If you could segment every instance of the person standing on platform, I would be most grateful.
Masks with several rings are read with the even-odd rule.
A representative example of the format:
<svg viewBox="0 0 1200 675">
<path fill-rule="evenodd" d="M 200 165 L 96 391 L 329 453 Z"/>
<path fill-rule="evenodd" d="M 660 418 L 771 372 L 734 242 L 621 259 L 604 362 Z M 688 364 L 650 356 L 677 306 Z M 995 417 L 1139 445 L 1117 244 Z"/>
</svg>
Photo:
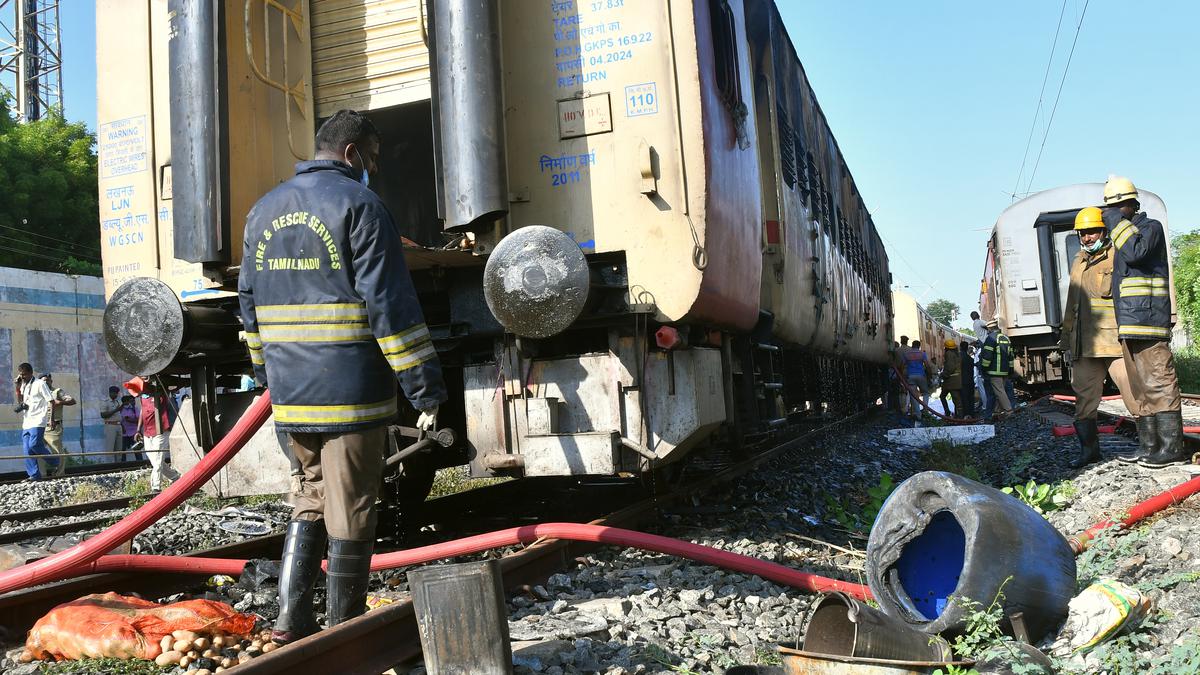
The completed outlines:
<svg viewBox="0 0 1200 675">
<path fill-rule="evenodd" d="M 144 455 L 132 450 L 136 442 L 138 423 L 140 417 L 138 405 L 134 396 L 126 394 L 121 397 L 122 405 L 120 413 L 123 443 L 122 448 L 132 456 L 133 461 L 144 459 Z M 122 454 L 122 461 L 126 461 L 126 455 Z"/>
<path fill-rule="evenodd" d="M 52 456 L 45 443 L 45 430 L 50 421 L 51 409 L 51 392 L 45 381 L 35 377 L 31 363 L 21 363 L 18 367 L 18 374 L 14 382 L 17 388 L 18 404 L 14 411 L 23 413 L 22 424 L 22 443 L 25 456 L 25 467 L 28 481 L 42 481 L 44 477 L 38 458 L 43 456 L 47 467 L 52 470 L 57 469 L 60 460 Z"/>
<path fill-rule="evenodd" d="M 151 463 L 150 485 L 151 491 L 160 491 L 163 477 L 173 482 L 179 479 L 180 474 L 171 467 L 169 460 L 170 445 L 169 440 L 170 420 L 168 414 L 168 394 L 149 384 L 140 377 L 135 377 L 126 383 L 126 388 L 140 397 L 140 407 L 137 431 L 143 441 L 145 454 Z"/>
<path fill-rule="evenodd" d="M 1114 252 L 1113 260 L 1112 291 L 1118 333 L 1131 394 L 1140 407 L 1138 464 L 1154 469 L 1187 463 L 1191 455 L 1184 445 L 1180 390 L 1170 345 L 1171 325 L 1170 271 L 1168 261 L 1168 244 L 1162 224 L 1141 212 L 1137 189 L 1128 178 L 1110 177 L 1105 185 L 1103 220 L 1109 231 Z"/>
<path fill-rule="evenodd" d="M 99 413 L 104 425 L 104 444 L 101 451 L 106 454 L 101 456 L 104 462 L 115 462 L 124 457 L 121 428 L 121 411 L 122 403 L 120 397 L 120 388 L 114 385 L 108 388 L 108 398 L 103 400 L 99 406 Z"/>
<path fill-rule="evenodd" d="M 68 406 L 74 406 L 77 402 L 71 395 L 67 394 L 60 388 L 56 388 L 53 383 L 52 374 L 48 373 L 41 375 L 51 392 L 51 417 L 45 431 L 45 442 L 51 453 L 58 457 L 58 463 L 52 475 L 56 477 L 64 475 L 67 465 L 66 450 L 63 440 L 64 427 L 63 422 L 63 407 Z"/>
</svg>

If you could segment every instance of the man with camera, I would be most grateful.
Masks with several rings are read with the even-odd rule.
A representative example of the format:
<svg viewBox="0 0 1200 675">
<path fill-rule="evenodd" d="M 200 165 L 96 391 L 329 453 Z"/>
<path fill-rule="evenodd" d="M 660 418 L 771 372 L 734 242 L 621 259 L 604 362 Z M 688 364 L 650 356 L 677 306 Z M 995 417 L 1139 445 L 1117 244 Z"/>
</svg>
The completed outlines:
<svg viewBox="0 0 1200 675">
<path fill-rule="evenodd" d="M 49 470 L 57 470 L 60 460 L 52 455 L 45 444 L 45 431 L 51 417 L 52 392 L 44 380 L 34 377 L 33 369 L 30 363 L 21 363 L 18 367 L 18 374 L 14 381 L 17 392 L 18 405 L 14 408 L 15 412 L 24 413 L 22 424 L 22 440 L 25 457 L 25 467 L 29 481 L 39 481 L 43 479 L 38 461 L 38 456 L 45 456 L 44 460 Z"/>
</svg>

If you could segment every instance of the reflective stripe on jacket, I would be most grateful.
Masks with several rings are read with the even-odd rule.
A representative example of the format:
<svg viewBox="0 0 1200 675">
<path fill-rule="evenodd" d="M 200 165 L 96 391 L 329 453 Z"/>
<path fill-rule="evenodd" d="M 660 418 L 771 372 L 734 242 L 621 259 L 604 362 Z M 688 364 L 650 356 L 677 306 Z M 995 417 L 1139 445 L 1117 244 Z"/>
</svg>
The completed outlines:
<svg viewBox="0 0 1200 675">
<path fill-rule="evenodd" d="M 1009 339 L 1005 335 L 998 333 L 994 335 L 989 334 L 982 349 L 980 361 L 980 365 L 988 376 L 1006 376 L 1011 373 L 1013 356 Z"/>
<path fill-rule="evenodd" d="M 1113 298 L 1119 338 L 1165 340 L 1170 339 L 1171 325 L 1171 312 L 1167 241 L 1161 223 L 1140 212 L 1127 220 L 1122 218 L 1117 208 L 1105 208 L 1103 214 L 1115 251 L 1111 294 Z"/>
<path fill-rule="evenodd" d="M 1072 262 L 1069 285 L 1061 330 L 1060 349 L 1071 352 L 1075 357 L 1122 357 L 1122 351 L 1118 338 L 1114 303 L 1112 298 L 1113 286 L 1112 280 L 1114 251 L 1111 242 L 1092 255 L 1081 249 Z"/>
<path fill-rule="evenodd" d="M 340 432 L 379 426 L 396 414 L 397 380 L 409 402 L 417 409 L 428 409 L 447 400 L 439 361 L 405 264 L 400 237 L 382 200 L 358 182 L 358 171 L 341 162 L 320 160 L 298 163 L 296 176 L 261 198 L 248 215 L 239 290 L 246 340 L 257 379 L 271 388 L 276 428 L 290 432 Z"/>
</svg>

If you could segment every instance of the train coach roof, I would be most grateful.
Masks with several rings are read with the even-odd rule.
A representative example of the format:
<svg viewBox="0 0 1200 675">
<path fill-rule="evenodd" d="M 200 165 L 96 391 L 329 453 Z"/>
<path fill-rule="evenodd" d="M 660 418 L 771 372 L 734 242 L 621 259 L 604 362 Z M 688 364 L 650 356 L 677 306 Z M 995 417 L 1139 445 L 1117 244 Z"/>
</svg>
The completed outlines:
<svg viewBox="0 0 1200 675">
<path fill-rule="evenodd" d="M 1085 206 L 1103 206 L 1103 183 L 1085 183 L 1058 187 L 1039 192 L 1014 203 L 1005 209 L 996 220 L 993 232 L 1005 229 L 1023 229 L 1033 227 L 1041 214 L 1052 213 L 1074 212 Z M 1166 208 L 1160 197 L 1155 193 L 1139 188 L 1139 202 L 1148 215 L 1167 225 Z"/>
<path fill-rule="evenodd" d="M 833 146 L 842 172 L 849 178 L 857 199 L 867 215 L 866 221 L 878 242 L 882 255 L 891 261 L 869 208 L 859 189 L 852 173 L 825 115 L 802 61 L 799 57 L 793 41 L 779 12 L 777 2 L 773 0 L 755 0 L 763 5 L 769 7 L 772 20 L 772 29 L 777 30 L 786 38 L 786 42 L 792 57 L 809 88 L 811 95 L 811 102 L 815 108 L 819 121 L 833 141 Z"/>
</svg>

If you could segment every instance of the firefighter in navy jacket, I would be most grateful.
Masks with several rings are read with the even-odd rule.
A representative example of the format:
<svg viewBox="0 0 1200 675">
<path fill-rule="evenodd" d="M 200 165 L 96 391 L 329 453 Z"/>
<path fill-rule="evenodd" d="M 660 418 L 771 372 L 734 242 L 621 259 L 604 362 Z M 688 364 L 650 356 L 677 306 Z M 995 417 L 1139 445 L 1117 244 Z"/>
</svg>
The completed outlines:
<svg viewBox="0 0 1200 675">
<path fill-rule="evenodd" d="M 316 160 L 298 163 L 295 176 L 260 199 L 248 215 L 239 290 L 245 333 L 257 379 L 271 390 L 276 428 L 287 433 L 304 473 L 286 538 L 280 578 L 280 613 L 273 638 L 283 644 L 318 630 L 313 611 L 313 587 L 328 537 L 328 626 L 363 613 L 375 526 L 375 504 L 383 470 L 387 422 L 397 414 L 397 383 L 410 404 L 421 412 L 417 426 L 432 429 L 439 404 L 447 399 L 439 362 L 403 258 L 401 241 L 386 206 L 366 185 L 377 164 L 380 136 L 370 120 L 354 111 L 342 110 L 330 118 L 316 134 Z"/>
<path fill-rule="evenodd" d="M 1167 238 L 1162 224 L 1139 211 L 1138 192 L 1129 179 L 1111 176 L 1105 185 L 1103 219 L 1109 230 L 1114 252 L 1112 290 L 1118 333 L 1132 396 L 1139 402 L 1141 415 L 1137 419 L 1140 449 L 1134 457 L 1143 467 L 1158 468 L 1185 463 L 1190 455 L 1183 445 L 1180 391 L 1170 346 L 1171 326 L 1171 305 Z"/>
</svg>

